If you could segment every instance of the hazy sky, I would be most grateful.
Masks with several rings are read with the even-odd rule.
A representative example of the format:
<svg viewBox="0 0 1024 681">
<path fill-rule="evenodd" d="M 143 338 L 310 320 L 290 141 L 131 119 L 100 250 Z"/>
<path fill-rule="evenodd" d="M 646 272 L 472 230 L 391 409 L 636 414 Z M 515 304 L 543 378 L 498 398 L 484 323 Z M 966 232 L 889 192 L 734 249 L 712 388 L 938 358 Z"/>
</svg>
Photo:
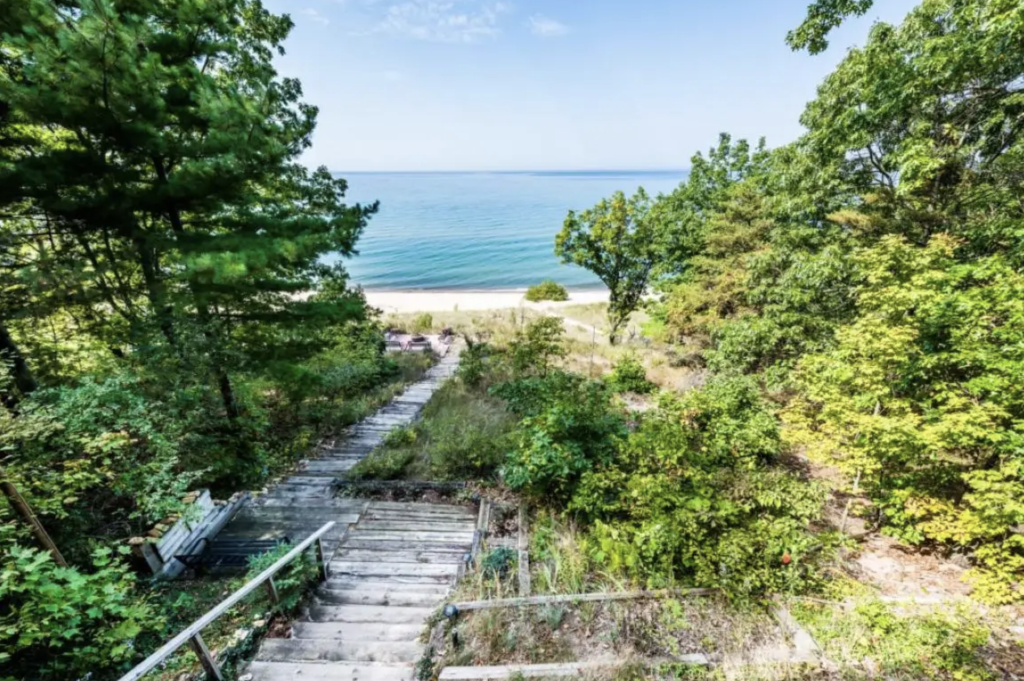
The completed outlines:
<svg viewBox="0 0 1024 681">
<path fill-rule="evenodd" d="M 688 167 L 691 154 L 712 144 L 721 130 L 753 139 L 765 135 L 772 146 L 789 142 L 801 133 L 798 117 L 817 86 L 850 46 L 862 43 L 873 20 L 899 21 L 917 0 L 880 0 L 868 16 L 850 22 L 834 34 L 830 51 L 818 56 L 791 52 L 783 40 L 787 31 L 800 23 L 809 0 L 264 0 L 272 11 L 291 14 L 296 25 L 278 65 L 282 74 L 301 78 L 306 100 L 320 107 L 319 125 L 305 162 L 341 171 L 386 170 L 652 169 Z"/>
</svg>

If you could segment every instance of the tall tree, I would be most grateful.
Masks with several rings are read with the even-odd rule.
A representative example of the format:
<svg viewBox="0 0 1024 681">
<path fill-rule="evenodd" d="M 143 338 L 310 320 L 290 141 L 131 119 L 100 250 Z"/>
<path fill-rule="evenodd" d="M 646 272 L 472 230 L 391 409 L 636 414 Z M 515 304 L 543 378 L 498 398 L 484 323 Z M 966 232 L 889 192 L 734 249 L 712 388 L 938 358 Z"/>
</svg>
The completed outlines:
<svg viewBox="0 0 1024 681">
<path fill-rule="evenodd" d="M 642 301 L 662 249 L 656 222 L 652 214 L 652 200 L 641 187 L 632 197 L 627 198 L 621 191 L 578 214 L 571 210 L 555 240 L 555 252 L 564 262 L 578 265 L 595 273 L 609 289 L 610 297 L 608 316 L 610 327 L 609 338 L 612 343 L 616 342 L 618 332 Z"/>
<path fill-rule="evenodd" d="M 229 376 L 252 356 L 274 352 L 285 360 L 308 355 L 326 342 L 325 337 L 292 332 L 362 317 L 365 309 L 360 297 L 344 290 L 344 271 L 321 264 L 324 254 L 353 254 L 356 241 L 374 207 L 344 205 L 345 183 L 322 169 L 310 173 L 296 161 L 310 142 L 318 111 L 302 102 L 299 82 L 278 77 L 270 61 L 293 26 L 289 18 L 272 15 L 256 0 L 218 0 L 183 3 L 171 0 L 85 0 L 71 4 L 29 0 L 20 11 L 0 18 L 0 32 L 8 35 L 0 83 L 0 98 L 8 107 L 4 158 L 0 161 L 0 205 L 28 205 L 34 222 L 48 221 L 67 250 L 82 257 L 102 316 L 116 318 L 135 329 L 134 342 L 154 342 L 153 331 L 187 363 L 207 365 L 220 391 L 226 415 L 235 419 L 241 410 Z M 309 299 L 299 294 L 331 280 L 338 295 Z"/>
</svg>

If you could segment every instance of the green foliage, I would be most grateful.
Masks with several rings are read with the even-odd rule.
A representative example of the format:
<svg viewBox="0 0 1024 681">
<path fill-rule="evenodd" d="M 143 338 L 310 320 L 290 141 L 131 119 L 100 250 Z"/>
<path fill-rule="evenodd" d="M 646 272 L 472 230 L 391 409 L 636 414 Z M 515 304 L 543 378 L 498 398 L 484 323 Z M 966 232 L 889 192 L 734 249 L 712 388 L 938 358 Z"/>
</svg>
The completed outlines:
<svg viewBox="0 0 1024 681">
<path fill-rule="evenodd" d="M 954 609 L 942 609 L 922 614 L 897 614 L 895 607 L 873 599 L 859 599 L 854 608 L 838 613 L 834 604 L 802 602 L 792 605 L 793 615 L 808 628 L 828 658 L 843 666 L 863 665 L 869 659 L 873 667 L 888 678 L 960 681 L 987 681 L 994 678 L 985 663 L 983 650 L 988 644 L 990 633 L 979 614 L 961 606 Z"/>
<path fill-rule="evenodd" d="M 592 522 L 592 556 L 609 567 L 650 583 L 684 576 L 698 585 L 719 587 L 736 598 L 760 593 L 806 589 L 817 578 L 815 566 L 833 542 L 831 536 L 810 534 L 808 524 L 820 517 L 825 490 L 785 472 L 767 468 L 762 464 L 780 449 L 777 427 L 751 380 L 718 380 L 681 398 L 666 398 L 658 410 L 646 413 L 615 456 L 583 474 L 568 507 Z"/>
<path fill-rule="evenodd" d="M 276 574 L 274 581 L 279 599 L 278 603 L 274 605 L 267 590 L 261 590 L 256 603 L 266 611 L 276 610 L 287 614 L 295 610 L 307 592 L 318 580 L 318 569 L 311 550 L 302 553 Z M 272 550 L 250 559 L 248 570 L 245 577 L 246 582 L 250 581 L 290 552 L 295 547 L 285 542 Z"/>
<path fill-rule="evenodd" d="M 412 322 L 412 331 L 416 333 L 429 333 L 433 328 L 433 316 L 429 313 L 421 313 L 414 318 Z"/>
<path fill-rule="evenodd" d="M 4 536 L 4 550 L 0 558 L 0 662 L 4 675 L 13 674 L 15 678 L 52 679 L 72 679 L 122 668 L 135 657 L 134 641 L 145 629 L 158 625 L 158 614 L 136 593 L 135 579 L 121 558 L 107 549 L 98 549 L 93 553 L 90 571 L 58 567 L 49 553 L 20 546 L 10 536 Z"/>
<path fill-rule="evenodd" d="M 533 373 L 547 374 L 553 360 L 568 354 L 564 344 L 564 326 L 561 318 L 545 316 L 532 321 L 509 342 L 508 352 L 513 370 L 517 376 Z"/>
<path fill-rule="evenodd" d="M 800 26 L 787 34 L 786 41 L 794 50 L 805 49 L 812 54 L 818 54 L 828 49 L 827 35 L 849 16 L 863 16 L 874 4 L 874 0 L 816 0 L 808 8 L 806 18 Z"/>
<path fill-rule="evenodd" d="M 581 213 L 570 211 L 555 241 L 555 252 L 563 262 L 575 264 L 591 271 L 608 287 L 610 294 L 608 317 L 610 328 L 610 339 L 614 344 L 619 330 L 638 307 L 648 286 L 658 258 L 662 235 L 656 216 L 652 214 L 652 201 L 641 187 L 634 196 L 628 198 L 621 192 L 616 192 L 612 197 Z"/>
<path fill-rule="evenodd" d="M 525 295 L 525 299 L 530 302 L 553 301 L 566 301 L 569 297 L 568 293 L 563 286 L 552 280 L 545 280 L 539 284 L 529 287 Z"/>
<path fill-rule="evenodd" d="M 387 480 L 407 479 L 460 480 L 488 478 L 494 476 L 510 445 L 511 434 L 515 421 L 500 402 L 487 394 L 483 387 L 471 387 L 460 381 L 449 381 L 436 392 L 426 406 L 421 419 L 412 427 L 390 431 L 383 444 L 347 472 L 348 478 Z M 492 379 L 488 377 L 480 380 L 487 383 Z"/>
<path fill-rule="evenodd" d="M 613 365 L 613 370 L 607 381 L 612 390 L 618 393 L 629 392 L 640 394 L 648 394 L 655 391 L 656 386 L 646 378 L 646 369 L 640 359 L 634 354 L 625 354 Z"/>
<path fill-rule="evenodd" d="M 517 551 L 508 547 L 498 547 L 487 552 L 481 562 L 481 569 L 484 577 L 489 579 L 498 578 L 505 578 L 513 568 L 517 561 Z"/>
<path fill-rule="evenodd" d="M 405 475 L 406 469 L 416 459 L 417 453 L 413 442 L 404 446 L 394 445 L 383 448 L 377 448 L 354 465 L 346 474 L 346 478 L 352 480 L 381 480 L 385 481 L 402 479 Z"/>
<path fill-rule="evenodd" d="M 625 419 L 610 410 L 610 392 L 602 383 L 569 376 L 557 372 L 546 377 L 536 377 L 507 384 L 495 390 L 495 394 L 508 400 L 511 409 L 524 417 L 515 431 L 516 442 L 502 469 L 502 476 L 509 486 L 552 502 L 568 499 L 583 473 L 613 458 L 618 439 L 625 435 Z"/>
<path fill-rule="evenodd" d="M 495 357 L 494 351 L 487 343 L 467 341 L 467 346 L 461 354 L 457 374 L 458 378 L 467 386 L 471 388 L 481 387 L 488 373 L 488 362 Z"/>
<path fill-rule="evenodd" d="M 855 254 L 864 281 L 858 292 L 858 320 L 840 329 L 834 351 L 804 357 L 799 374 L 806 398 L 794 403 L 787 415 L 794 442 L 807 444 L 811 455 L 837 465 L 852 476 L 859 476 L 861 486 L 877 500 L 890 533 L 915 544 L 928 540 L 975 547 L 977 591 L 990 600 L 1004 602 L 1016 598 L 1011 587 L 1024 563 L 1024 546 L 1012 529 L 1024 521 L 1024 488 L 1020 483 L 1024 397 L 1018 378 L 1024 367 L 1024 356 L 1016 350 L 1024 336 L 1024 278 L 998 256 L 959 265 L 954 262 L 955 241 L 939 235 L 921 249 L 897 237 L 884 237 L 878 245 Z"/>
</svg>

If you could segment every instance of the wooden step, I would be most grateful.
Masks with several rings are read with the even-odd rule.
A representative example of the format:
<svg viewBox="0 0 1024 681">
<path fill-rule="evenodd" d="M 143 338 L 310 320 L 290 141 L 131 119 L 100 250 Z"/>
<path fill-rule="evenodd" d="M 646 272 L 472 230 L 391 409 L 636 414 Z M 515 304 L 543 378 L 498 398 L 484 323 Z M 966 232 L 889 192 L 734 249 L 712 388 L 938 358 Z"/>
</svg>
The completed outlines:
<svg viewBox="0 0 1024 681">
<path fill-rule="evenodd" d="M 424 630 L 425 624 L 377 624 L 366 622 L 353 623 L 339 622 L 330 622 L 324 623 L 299 621 L 292 624 L 292 639 L 328 639 L 348 641 L 417 641 Z"/>
<path fill-rule="evenodd" d="M 423 520 L 414 521 L 410 520 L 381 520 L 370 518 L 363 518 L 354 529 L 361 531 L 373 531 L 434 532 L 457 533 L 472 533 L 475 529 L 474 523 L 469 521 L 459 522 Z"/>
<path fill-rule="evenodd" d="M 388 663 L 417 661 L 423 652 L 423 646 L 417 642 L 401 641 L 355 641 L 349 642 L 321 639 L 290 639 L 270 638 L 263 641 L 254 659 L 264 661 L 276 661 L 295 662 L 318 661 L 326 662 L 341 661 L 380 662 Z"/>
<path fill-rule="evenodd" d="M 392 563 L 438 563 L 445 564 L 449 563 L 460 564 L 464 562 L 468 551 L 455 550 L 449 551 L 429 551 L 415 550 L 405 551 L 395 550 L 353 549 L 346 546 L 340 546 L 334 557 L 337 560 L 342 560 L 352 562 L 362 562 L 366 561 L 377 562 L 382 561 Z"/>
<path fill-rule="evenodd" d="M 347 622 L 351 623 L 366 622 L 382 624 L 415 624 L 422 625 L 433 612 L 435 608 L 423 607 L 382 606 L 343 605 L 339 606 L 325 605 L 314 605 L 309 608 L 308 621 L 315 622 Z"/>
<path fill-rule="evenodd" d="M 387 582 L 397 585 L 429 585 L 445 587 L 450 587 L 453 581 L 450 575 L 400 575 L 374 576 L 343 574 L 329 574 L 328 580 L 324 584 L 324 588 L 339 589 L 347 588 L 345 584 L 361 584 L 367 582 Z"/>
<path fill-rule="evenodd" d="M 457 575 L 459 568 L 457 564 L 388 563 L 380 562 L 357 562 L 334 559 L 329 563 L 329 570 L 332 575 L 353 575 L 383 577 L 408 575 L 413 576 L 448 576 L 453 577 Z"/>
<path fill-rule="evenodd" d="M 442 504 L 434 504 L 419 502 L 401 502 L 375 501 L 371 503 L 371 509 L 376 510 L 393 510 L 404 511 L 413 510 L 429 512 L 441 512 L 464 513 L 469 507 L 456 505 Z"/>
<path fill-rule="evenodd" d="M 249 664 L 247 672 L 252 674 L 252 681 L 415 681 L 414 667 L 410 664 L 361 663 L 345 663 L 337 662 L 328 664 L 313 662 L 277 662 L 255 661 Z"/>
<path fill-rule="evenodd" d="M 329 579 L 321 588 L 340 591 L 351 590 L 376 589 L 382 591 L 392 589 L 432 594 L 442 598 L 450 591 L 452 585 L 445 583 L 439 583 L 435 580 L 425 581 L 411 581 L 399 578 L 365 579 L 367 578 L 338 576 Z"/>
<path fill-rule="evenodd" d="M 316 597 L 321 604 L 328 605 L 348 605 L 404 606 L 433 607 L 438 605 L 444 601 L 445 594 L 425 593 L 414 590 L 391 589 L 389 590 L 371 589 L 334 590 L 322 588 L 317 590 Z"/>
<path fill-rule="evenodd" d="M 361 530 L 354 526 L 350 536 L 365 541 L 395 541 L 449 543 L 471 545 L 473 540 L 473 532 L 469 531 L 459 532 L 442 532 L 416 531 L 412 532 L 392 530 Z"/>
<path fill-rule="evenodd" d="M 434 552 L 447 552 L 456 551 L 469 552 L 472 542 L 461 538 L 457 540 L 445 541 L 416 541 L 401 539 L 363 539 L 358 533 L 352 532 L 346 540 L 344 549 L 390 550 L 400 551 L 404 550 Z"/>
</svg>

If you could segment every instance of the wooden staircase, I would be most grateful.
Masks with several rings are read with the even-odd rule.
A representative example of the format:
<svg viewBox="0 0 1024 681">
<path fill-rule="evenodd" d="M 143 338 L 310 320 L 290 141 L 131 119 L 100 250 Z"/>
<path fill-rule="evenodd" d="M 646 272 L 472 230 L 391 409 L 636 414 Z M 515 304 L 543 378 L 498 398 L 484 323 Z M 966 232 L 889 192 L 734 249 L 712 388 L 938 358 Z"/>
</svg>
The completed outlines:
<svg viewBox="0 0 1024 681">
<path fill-rule="evenodd" d="M 242 509 L 212 543 L 242 540 L 288 537 L 295 543 L 310 535 L 329 520 L 337 523 L 322 540 L 328 565 L 328 578 L 316 592 L 315 602 L 292 627 L 292 637 L 265 639 L 248 669 L 253 681 L 388 681 L 411 680 L 423 647 L 418 641 L 427 618 L 447 596 L 472 546 L 477 514 L 468 507 L 337 498 L 335 481 L 379 445 L 390 430 L 413 424 L 432 395 L 457 369 L 460 346 L 455 345 L 443 359 L 387 406 L 349 429 L 340 440 L 325 445 L 317 457 L 304 463 L 297 472 Z"/>
<path fill-rule="evenodd" d="M 352 426 L 337 440 L 322 447 L 316 458 L 304 462 L 297 472 L 279 483 L 267 493 L 243 507 L 214 540 L 213 547 L 219 540 L 258 539 L 271 539 L 287 536 L 294 542 L 302 539 L 332 519 L 338 524 L 323 540 L 325 552 L 330 556 L 344 536 L 349 525 L 357 521 L 368 504 L 365 500 L 335 497 L 335 479 L 343 477 L 348 470 L 380 444 L 387 433 L 394 428 L 411 425 L 435 391 L 453 374 L 458 365 L 460 345 L 455 344 L 444 358 L 426 372 L 424 379 L 411 385 L 393 401 L 370 417 Z"/>
<path fill-rule="evenodd" d="M 411 681 L 424 646 L 418 640 L 424 631 L 424 622 L 445 599 L 471 547 L 477 515 L 468 507 L 398 502 L 371 502 L 362 517 L 350 530 L 330 561 L 328 579 L 317 591 L 316 602 L 299 621 L 293 622 L 291 639 L 266 639 L 248 669 L 255 681 L 316 681 L 341 680 L 364 681 Z"/>
</svg>

